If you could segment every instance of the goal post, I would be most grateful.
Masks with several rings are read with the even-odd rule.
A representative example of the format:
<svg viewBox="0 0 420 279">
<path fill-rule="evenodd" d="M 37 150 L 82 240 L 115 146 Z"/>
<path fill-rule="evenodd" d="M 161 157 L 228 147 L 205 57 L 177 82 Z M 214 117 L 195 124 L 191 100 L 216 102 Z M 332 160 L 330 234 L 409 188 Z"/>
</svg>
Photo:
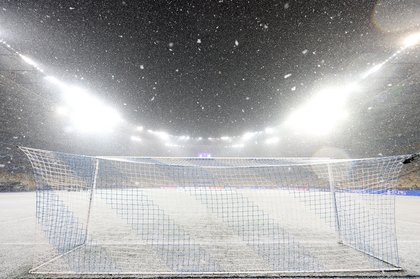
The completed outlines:
<svg viewBox="0 0 420 279">
<path fill-rule="evenodd" d="M 337 200 L 336 193 L 334 175 L 333 177 L 331 165 L 328 162 L 327 166 L 329 183 L 331 196 L 331 203 L 333 210 L 334 214 L 335 226 L 337 235 L 338 243 L 342 243 L 340 222 L 337 204 Z"/>
<path fill-rule="evenodd" d="M 60 274 L 123 274 L 169 275 L 301 273 L 399 270 L 399 265 L 395 225 L 393 189 L 403 162 L 408 156 L 401 156 L 348 160 L 319 158 L 188 158 L 148 157 L 93 157 L 20 147 L 30 160 L 37 185 L 36 202 L 37 232 L 37 246 L 31 273 Z"/>
</svg>

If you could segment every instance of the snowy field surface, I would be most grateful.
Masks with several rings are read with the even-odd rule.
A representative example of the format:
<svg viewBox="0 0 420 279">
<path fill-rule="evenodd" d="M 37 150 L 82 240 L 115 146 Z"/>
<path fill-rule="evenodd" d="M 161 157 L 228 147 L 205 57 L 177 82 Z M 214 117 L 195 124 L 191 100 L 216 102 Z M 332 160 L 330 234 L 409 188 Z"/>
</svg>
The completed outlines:
<svg viewBox="0 0 420 279">
<path fill-rule="evenodd" d="M 207 266 L 209 272 L 216 270 L 255 272 L 272 269 L 274 264 L 266 260 L 264 252 L 275 250 L 265 247 L 273 244 L 269 238 L 265 244 L 259 237 L 259 246 L 254 246 L 248 232 L 235 230 L 235 224 L 211 209 L 212 204 L 208 202 L 197 202 L 197 192 L 186 195 L 185 191 L 174 190 L 168 195 L 168 188 L 163 195 L 161 190 L 148 190 L 141 192 L 154 202 L 147 207 L 151 210 L 156 207 L 152 216 L 165 219 L 170 216 L 163 224 L 170 227 L 168 231 L 174 232 L 172 239 L 164 238 L 165 228 L 156 231 L 155 223 L 151 224 L 149 231 L 143 229 L 139 238 L 139 232 L 133 229 L 141 216 L 134 216 L 133 220 L 128 220 L 127 208 L 117 208 L 105 201 L 128 197 L 119 193 L 119 197 L 110 198 L 105 191 L 98 191 L 92 207 L 89 225 L 89 245 L 67 255 L 71 258 L 72 253 L 85 256 L 90 254 L 101 255 L 102 259 L 95 259 L 95 264 L 100 263 L 106 266 L 110 272 L 119 270 L 151 273 L 152 271 L 169 272 L 168 265 L 173 264 L 180 267 L 180 260 L 188 265 Z M 252 190 L 243 190 L 241 194 L 247 197 L 246 202 L 256 204 L 278 224 L 282 224 L 282 235 L 289 235 L 294 239 L 279 239 L 274 245 L 286 245 L 287 249 L 280 249 L 298 255 L 298 257 L 280 253 L 269 256 L 279 262 L 287 262 L 288 267 L 302 264 L 315 265 L 320 269 L 339 270 L 351 266 L 357 266 L 361 269 L 368 269 L 372 266 L 364 255 L 337 243 L 337 238 L 329 216 L 322 218 L 305 209 L 305 204 L 295 201 L 300 199 L 286 193 L 276 194 L 268 190 L 257 195 L 248 192 Z M 5 278 L 25 276 L 33 265 L 33 254 L 36 249 L 35 266 L 43 253 L 50 257 L 53 253 L 47 239 L 35 238 L 35 193 L 0 193 L 0 203 L 2 207 L 0 218 L 0 278 Z M 396 197 L 396 214 L 398 243 L 402 272 L 392 273 L 396 276 L 420 275 L 420 220 L 417 213 L 420 212 L 420 199 L 416 197 Z M 179 259 L 168 257 L 168 255 L 177 255 L 187 246 L 189 256 L 197 254 L 196 262 L 191 262 L 191 259 Z M 59 267 L 69 267 L 61 261 L 66 261 L 65 257 L 44 266 L 38 270 L 43 272 Z M 72 209 L 81 221 L 86 213 L 86 207 L 81 203 L 81 207 Z M 66 199 L 73 200 L 80 194 L 67 192 L 60 199 L 66 201 Z M 310 252 L 311 257 L 299 257 L 303 247 Z M 169 243 L 173 243 L 172 249 L 162 248 Z M 324 193 L 319 193 L 319 199 L 327 198 Z M 253 217 L 264 219 L 263 215 Z M 104 260 L 104 250 L 108 256 Z M 173 260 L 168 264 L 168 258 Z M 113 258 L 112 262 L 106 259 Z M 282 207 L 278 204 L 280 199 Z"/>
</svg>

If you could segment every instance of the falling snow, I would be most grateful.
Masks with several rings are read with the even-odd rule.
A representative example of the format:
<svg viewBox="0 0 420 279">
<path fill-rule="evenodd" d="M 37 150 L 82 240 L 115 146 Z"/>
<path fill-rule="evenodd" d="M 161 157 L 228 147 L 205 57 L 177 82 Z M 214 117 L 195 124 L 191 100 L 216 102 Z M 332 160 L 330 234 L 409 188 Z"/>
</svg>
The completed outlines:
<svg viewBox="0 0 420 279">
<path fill-rule="evenodd" d="M 134 125 L 139 122 L 154 129 L 165 129 L 173 133 L 187 133 L 199 135 L 239 134 L 246 130 L 259 130 L 272 123 L 282 123 L 292 105 L 299 107 L 298 101 L 307 102 L 321 87 L 353 80 L 399 48 L 399 33 L 388 29 L 378 33 L 380 22 L 375 26 L 360 23 L 372 22 L 373 7 L 362 1 L 343 0 L 331 5 L 308 1 L 303 5 L 287 2 L 275 3 L 239 1 L 216 1 L 215 7 L 172 1 L 164 5 L 152 1 L 145 3 L 133 1 L 106 1 L 98 5 L 74 1 L 65 5 L 45 0 L 35 1 L 6 1 L 2 5 L 2 39 L 11 41 L 0 45 L 14 47 L 41 65 L 47 75 L 53 75 L 69 84 L 85 88 L 104 103 L 115 106 L 126 122 Z M 404 72 L 405 61 L 417 61 L 416 49 L 392 61 L 399 70 L 399 76 L 383 77 L 380 70 L 370 75 L 370 80 L 360 87 L 370 94 L 355 95 L 347 109 L 350 116 L 341 126 L 348 133 L 373 142 L 387 143 L 395 131 L 406 136 L 408 131 L 415 136 L 408 126 L 418 122 L 416 117 L 400 116 L 415 110 L 406 107 L 416 103 L 413 75 L 417 70 L 415 62 L 411 72 Z M 40 135 L 39 131 L 28 128 L 55 125 L 46 112 L 56 105 L 49 102 L 60 102 L 59 98 L 36 87 L 35 83 L 44 84 L 35 79 L 28 81 L 29 72 L 21 79 L 35 101 L 27 104 L 24 111 L 19 110 L 24 103 L 17 98 L 25 95 L 3 93 L 4 124 L 8 139 L 19 140 L 23 139 L 23 134 L 38 135 L 41 142 L 48 141 L 53 135 Z M 375 112 L 389 112 L 392 102 L 394 111 L 397 107 L 401 112 L 383 119 L 374 118 Z M 60 128 L 47 126 L 49 130 L 69 131 L 64 127 Z M 358 129 L 371 132 L 358 136 Z M 365 120 L 363 113 L 369 112 L 371 119 Z M 387 38 L 391 34 L 397 39 L 392 42 Z M 403 76 L 409 80 L 403 82 L 399 79 Z M 362 100 L 357 96 L 368 96 Z M 19 133 L 18 139 L 11 137 Z"/>
</svg>

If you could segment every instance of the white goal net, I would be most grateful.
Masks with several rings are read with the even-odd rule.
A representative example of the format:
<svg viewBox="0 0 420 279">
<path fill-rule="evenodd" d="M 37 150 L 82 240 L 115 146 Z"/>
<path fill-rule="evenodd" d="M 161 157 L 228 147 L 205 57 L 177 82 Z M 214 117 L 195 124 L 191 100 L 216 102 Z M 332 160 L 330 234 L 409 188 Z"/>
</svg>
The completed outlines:
<svg viewBox="0 0 420 279">
<path fill-rule="evenodd" d="M 200 158 L 92 157 L 26 148 L 21 148 L 31 161 L 37 185 L 36 215 L 38 244 L 31 273 L 121 274 L 256 274 L 267 273 L 396 270 L 399 266 L 395 229 L 393 188 L 405 156 L 350 160 L 311 159 L 307 158 Z"/>
</svg>

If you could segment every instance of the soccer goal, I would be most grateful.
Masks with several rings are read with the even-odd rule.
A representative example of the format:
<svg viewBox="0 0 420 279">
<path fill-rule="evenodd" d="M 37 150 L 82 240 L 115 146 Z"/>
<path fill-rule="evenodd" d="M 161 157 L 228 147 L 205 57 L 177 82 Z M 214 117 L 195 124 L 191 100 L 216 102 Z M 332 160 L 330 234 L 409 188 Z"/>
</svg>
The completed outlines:
<svg viewBox="0 0 420 279">
<path fill-rule="evenodd" d="M 38 245 L 31 273 L 78 274 L 139 274 L 158 275 L 253 274 L 398 270 L 399 266 L 395 229 L 393 188 L 405 156 L 350 160 L 340 160 L 301 158 L 197 158 L 127 157 L 92 157 L 26 148 L 21 148 L 31 161 L 37 185 L 36 215 Z"/>
</svg>

